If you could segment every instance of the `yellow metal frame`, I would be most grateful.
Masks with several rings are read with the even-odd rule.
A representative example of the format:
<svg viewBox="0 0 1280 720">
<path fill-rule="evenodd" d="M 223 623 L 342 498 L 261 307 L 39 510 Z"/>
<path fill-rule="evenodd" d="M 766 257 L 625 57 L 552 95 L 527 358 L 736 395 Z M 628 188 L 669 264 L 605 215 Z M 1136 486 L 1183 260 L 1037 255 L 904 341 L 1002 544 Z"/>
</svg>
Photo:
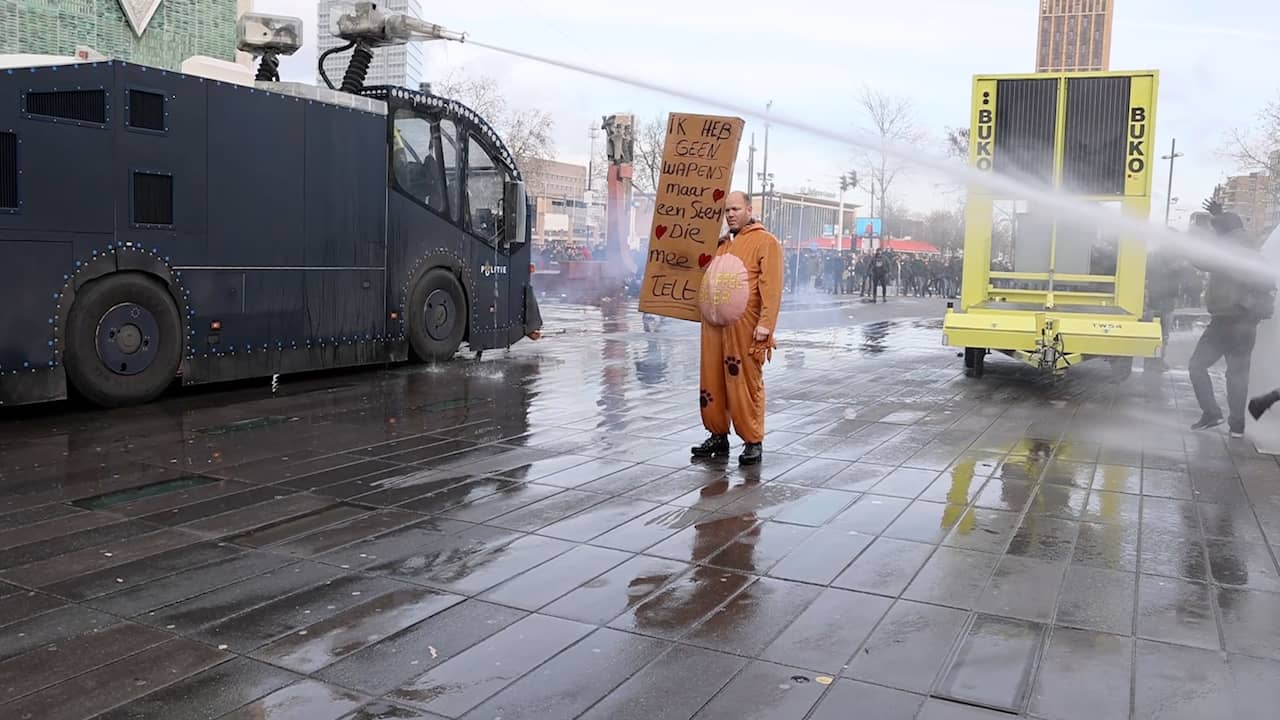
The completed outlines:
<svg viewBox="0 0 1280 720">
<path fill-rule="evenodd" d="M 971 185 L 966 206 L 963 281 L 959 309 L 949 309 L 944 320 L 944 345 L 996 350 L 1036 366 L 1060 371 L 1092 356 L 1159 357 L 1163 340 L 1159 323 L 1142 321 L 1145 292 L 1146 250 L 1142 240 L 1124 235 L 1118 239 L 1115 276 L 1055 274 L 1057 226 L 1051 235 L 1049 273 L 990 271 L 994 204 L 1001 198 L 983 186 Z M 1053 187 L 1062 187 L 1066 137 L 1067 81 L 1074 78 L 1130 77 L 1129 120 L 1140 117 L 1145 121 L 1145 161 L 1140 172 L 1131 172 L 1128 166 L 1122 196 L 1078 196 L 1082 200 L 1119 202 L 1125 216 L 1146 220 L 1150 213 L 1158 71 L 1144 71 L 983 75 L 974 77 L 971 116 L 970 164 L 981 171 L 992 171 L 994 157 L 979 149 L 994 150 L 999 81 L 1056 78 L 1059 84 L 1054 142 Z M 1047 289 L 1015 289 L 994 287 L 991 280 L 1012 280 L 1047 283 Z M 1111 292 L 1057 291 L 1054 283 L 1111 285 Z M 1009 309 L 1011 303 L 1025 308 Z"/>
</svg>

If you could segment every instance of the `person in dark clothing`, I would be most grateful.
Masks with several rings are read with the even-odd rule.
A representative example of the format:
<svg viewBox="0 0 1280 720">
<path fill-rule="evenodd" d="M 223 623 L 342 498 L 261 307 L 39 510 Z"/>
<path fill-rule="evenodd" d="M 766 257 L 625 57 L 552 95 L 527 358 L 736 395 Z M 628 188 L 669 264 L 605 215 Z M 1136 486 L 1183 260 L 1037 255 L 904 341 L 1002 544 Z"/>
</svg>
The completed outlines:
<svg viewBox="0 0 1280 720">
<path fill-rule="evenodd" d="M 1280 388 L 1265 394 L 1254 398 L 1249 401 L 1248 408 L 1250 413 L 1255 420 L 1260 420 L 1262 416 L 1278 402 L 1280 402 Z"/>
<path fill-rule="evenodd" d="M 1259 322 L 1269 316 L 1274 304 L 1274 281 L 1249 276 L 1235 268 L 1214 266 L 1202 268 L 1208 271 L 1209 277 L 1205 300 L 1211 320 L 1198 342 L 1189 362 L 1190 380 L 1202 412 L 1201 418 L 1191 426 L 1193 430 L 1212 428 L 1223 423 L 1222 411 L 1216 400 L 1208 369 L 1225 356 L 1229 431 L 1233 437 L 1243 437 L 1251 357 Z M 1241 219 L 1234 213 L 1224 212 L 1213 217 L 1211 223 L 1214 230 L 1238 250 L 1249 250 L 1256 254 L 1259 267 L 1265 266 L 1265 259 L 1249 244 Z"/>
<path fill-rule="evenodd" d="M 877 287 L 881 289 L 883 301 L 887 303 L 887 287 L 889 275 L 889 260 L 878 247 L 875 251 L 871 261 L 872 280 L 871 295 L 873 303 L 876 302 L 876 291 Z"/>
<path fill-rule="evenodd" d="M 1162 373 L 1166 368 L 1164 362 L 1164 354 L 1168 344 L 1170 331 L 1173 324 L 1173 314 L 1178 302 L 1182 280 L 1189 271 L 1189 264 L 1166 249 L 1157 249 L 1148 255 L 1146 278 L 1146 317 L 1148 321 L 1157 319 L 1161 322 L 1162 338 L 1161 354 L 1159 358 L 1148 358 L 1144 365 L 1144 369 Z"/>
</svg>

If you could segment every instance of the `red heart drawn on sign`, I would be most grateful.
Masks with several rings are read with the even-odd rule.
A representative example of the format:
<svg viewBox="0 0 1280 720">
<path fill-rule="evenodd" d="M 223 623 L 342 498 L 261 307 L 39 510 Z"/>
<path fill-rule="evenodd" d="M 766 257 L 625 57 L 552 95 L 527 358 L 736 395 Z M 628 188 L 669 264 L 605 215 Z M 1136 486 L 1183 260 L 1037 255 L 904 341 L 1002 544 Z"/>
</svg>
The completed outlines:
<svg viewBox="0 0 1280 720">
<path fill-rule="evenodd" d="M 700 268 L 706 268 L 708 264 L 712 261 L 713 257 L 708 254 L 700 254 L 698 259 L 698 263 Z"/>
<path fill-rule="evenodd" d="M 659 225 L 655 227 L 655 235 L 659 240 L 665 235 L 668 229 L 666 225 Z"/>
<path fill-rule="evenodd" d="M 713 192 L 713 201 L 718 202 L 724 197 L 725 193 L 724 191 L 716 188 Z"/>
</svg>

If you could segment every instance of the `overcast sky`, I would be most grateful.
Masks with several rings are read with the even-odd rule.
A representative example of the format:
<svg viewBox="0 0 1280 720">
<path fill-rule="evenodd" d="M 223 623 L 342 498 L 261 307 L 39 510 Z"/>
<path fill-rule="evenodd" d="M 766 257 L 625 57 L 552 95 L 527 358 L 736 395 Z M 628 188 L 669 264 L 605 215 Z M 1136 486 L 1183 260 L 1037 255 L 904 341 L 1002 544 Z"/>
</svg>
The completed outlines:
<svg viewBox="0 0 1280 720">
<path fill-rule="evenodd" d="M 491 44 L 639 77 L 707 97 L 761 106 L 771 98 L 777 111 L 835 129 L 852 128 L 862 121 L 855 99 L 862 85 L 911 98 L 931 149 L 941 152 L 944 127 L 967 124 L 972 75 L 1034 71 L 1036 0 L 734 0 L 717 12 L 688 0 L 648 0 L 629 4 L 596 0 L 484 0 L 480 2 L 424 3 L 426 19 Z M 1185 157 L 1178 161 L 1173 194 L 1184 218 L 1234 166 L 1218 154 L 1231 127 L 1247 126 L 1268 100 L 1280 97 L 1280 3 L 1275 0 L 1116 0 L 1111 69 L 1157 69 L 1161 71 L 1156 142 L 1161 156 L 1175 136 Z M 468 45 L 434 43 L 428 46 L 428 80 L 457 69 L 496 77 L 514 106 L 547 108 L 555 115 L 557 150 L 562 160 L 586 163 L 589 130 L 608 112 L 632 112 L 644 119 L 671 111 L 716 112 L 713 104 L 701 105 Z M 769 164 L 780 190 L 809 185 L 835 190 L 839 173 L 858 165 L 853 149 L 775 126 L 770 135 Z M 256 0 L 256 10 L 300 16 L 307 24 L 308 46 L 281 64 L 284 78 L 314 82 L 316 6 L 315 0 Z M 904 178 L 891 192 L 917 210 L 954 206 L 957 196 L 939 185 L 941 178 L 917 171 Z M 1168 164 L 1161 162 L 1154 181 L 1153 208 L 1162 213 Z M 747 130 L 763 146 L 763 124 L 749 120 Z M 738 180 L 745 185 L 746 142 L 739 155 Z M 866 194 L 860 191 L 851 200 L 866 204 Z"/>
</svg>

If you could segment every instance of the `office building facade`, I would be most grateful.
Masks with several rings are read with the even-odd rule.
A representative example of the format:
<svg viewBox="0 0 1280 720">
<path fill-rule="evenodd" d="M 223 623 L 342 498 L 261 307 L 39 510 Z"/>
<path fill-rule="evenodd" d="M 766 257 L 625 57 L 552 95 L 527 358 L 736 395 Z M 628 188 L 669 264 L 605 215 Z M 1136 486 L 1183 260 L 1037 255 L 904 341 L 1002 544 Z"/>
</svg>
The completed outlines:
<svg viewBox="0 0 1280 720">
<path fill-rule="evenodd" d="M 374 60 L 365 79 L 365 86 L 390 85 L 417 90 L 425 78 L 425 59 L 423 43 L 411 43 L 378 48 L 374 52 Z M 351 0 L 319 0 L 317 7 L 317 55 L 333 48 L 347 44 L 335 35 L 337 22 L 342 13 L 351 11 L 352 4 Z M 408 15 L 422 19 L 422 3 L 418 0 L 384 0 L 378 3 L 380 9 L 387 13 Z M 339 84 L 345 72 L 351 53 L 347 51 L 333 54 L 325 62 L 325 70 L 335 87 Z M 317 76 L 316 83 L 322 86 L 323 80 Z"/>
<path fill-rule="evenodd" d="M 86 46 L 108 57 L 176 71 L 187 58 L 199 55 L 230 61 L 236 60 L 236 12 L 247 10 L 244 0 L 70 0 L 0 0 L 0 54 L 40 54 L 72 56 L 78 46 Z M 137 29 L 130 23 L 125 11 L 126 5 L 140 25 Z"/>
<path fill-rule="evenodd" d="M 1117 0 L 1040 0 L 1036 72 L 1104 71 L 1109 69 L 1109 65 L 1114 4 Z"/>
</svg>

